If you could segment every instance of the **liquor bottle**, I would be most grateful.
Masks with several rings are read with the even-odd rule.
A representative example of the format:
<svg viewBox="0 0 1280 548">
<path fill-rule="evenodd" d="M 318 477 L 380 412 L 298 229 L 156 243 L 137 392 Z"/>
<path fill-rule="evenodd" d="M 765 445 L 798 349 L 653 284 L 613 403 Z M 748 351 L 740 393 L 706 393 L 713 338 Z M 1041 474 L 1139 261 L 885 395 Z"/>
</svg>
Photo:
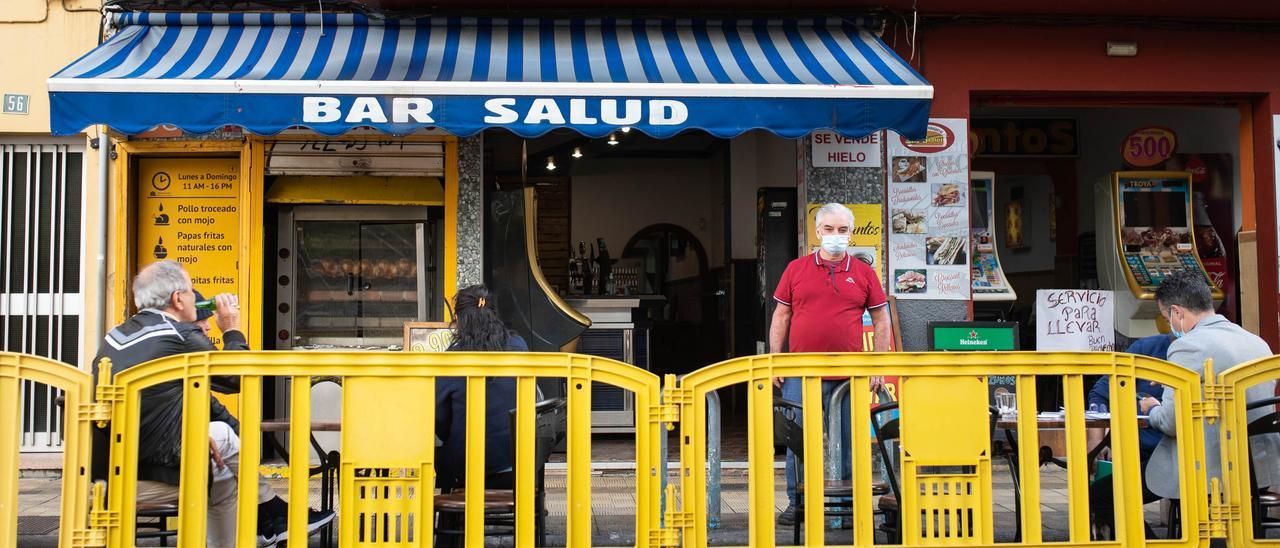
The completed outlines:
<svg viewBox="0 0 1280 548">
<path fill-rule="evenodd" d="M 215 311 L 217 307 L 216 302 L 212 299 L 205 299 L 207 300 L 198 301 L 194 303 L 194 307 L 199 310 L 204 310 Z"/>
<path fill-rule="evenodd" d="M 595 244 L 590 244 L 590 255 L 587 263 L 586 294 L 594 295 L 599 293 L 600 287 L 598 284 L 598 265 Z"/>
<path fill-rule="evenodd" d="M 611 282 L 612 262 L 609 257 L 605 242 L 602 238 L 597 238 L 597 243 L 599 248 L 600 254 L 596 260 L 598 265 L 598 280 L 597 284 L 598 291 L 602 294 L 612 294 Z"/>
</svg>

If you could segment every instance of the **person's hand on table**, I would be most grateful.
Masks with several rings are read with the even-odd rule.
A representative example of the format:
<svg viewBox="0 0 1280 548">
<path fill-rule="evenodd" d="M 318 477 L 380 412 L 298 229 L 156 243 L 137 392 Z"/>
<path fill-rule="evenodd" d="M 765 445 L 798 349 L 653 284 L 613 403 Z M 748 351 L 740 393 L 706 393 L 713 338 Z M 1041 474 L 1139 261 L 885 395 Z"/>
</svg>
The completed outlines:
<svg viewBox="0 0 1280 548">
<path fill-rule="evenodd" d="M 1143 415 L 1148 415 L 1153 408 L 1160 405 L 1160 401 L 1153 397 L 1149 396 L 1139 399 L 1139 407 Z"/>
</svg>

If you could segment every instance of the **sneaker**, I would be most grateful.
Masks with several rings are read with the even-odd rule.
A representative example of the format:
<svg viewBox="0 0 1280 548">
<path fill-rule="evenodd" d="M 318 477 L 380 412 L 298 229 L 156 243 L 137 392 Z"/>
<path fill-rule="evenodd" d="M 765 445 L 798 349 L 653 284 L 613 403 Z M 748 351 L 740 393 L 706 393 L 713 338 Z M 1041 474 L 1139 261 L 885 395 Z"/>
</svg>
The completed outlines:
<svg viewBox="0 0 1280 548">
<path fill-rule="evenodd" d="M 310 536 L 323 527 L 331 523 L 336 516 L 336 513 L 330 510 L 323 511 L 308 509 L 308 521 L 306 531 L 306 536 Z M 286 518 L 282 529 L 276 536 L 275 542 L 280 543 L 287 541 L 288 537 L 287 522 Z"/>
<path fill-rule="evenodd" d="M 258 522 L 258 527 L 257 544 L 258 548 L 266 548 L 275 545 L 280 542 L 287 531 L 287 522 L 283 517 L 277 516 L 265 516 L 260 514 Z"/>
<path fill-rule="evenodd" d="M 795 523 L 795 515 L 796 511 L 794 505 L 789 504 L 778 517 L 777 524 L 783 526 L 793 526 Z"/>
</svg>

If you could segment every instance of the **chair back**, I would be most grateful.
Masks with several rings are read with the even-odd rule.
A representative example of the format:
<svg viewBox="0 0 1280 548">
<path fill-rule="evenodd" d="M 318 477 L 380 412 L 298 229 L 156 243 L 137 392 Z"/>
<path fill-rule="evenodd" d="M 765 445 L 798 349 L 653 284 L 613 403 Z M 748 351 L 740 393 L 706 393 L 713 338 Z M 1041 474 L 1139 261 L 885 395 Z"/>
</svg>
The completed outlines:
<svg viewBox="0 0 1280 548">
<path fill-rule="evenodd" d="M 897 500 L 902 501 L 898 479 L 897 470 L 894 469 L 894 462 L 888 450 L 887 444 L 888 440 L 896 440 L 900 438 L 901 433 L 899 416 L 896 412 L 899 406 L 899 402 L 891 402 L 877 406 L 871 410 L 871 424 L 877 447 L 886 470 L 892 494 Z"/>
<path fill-rule="evenodd" d="M 775 396 L 774 401 L 774 442 L 780 444 L 793 453 L 798 466 L 804 461 L 804 444 L 803 429 L 800 418 L 803 408 L 801 404 Z"/>
<path fill-rule="evenodd" d="M 567 436 L 567 399 L 562 397 L 539 401 L 535 406 L 535 422 L 534 479 L 536 490 L 542 491 L 545 468 L 552 453 L 563 443 Z M 511 409 L 508 413 L 511 423 L 512 449 L 513 453 L 511 463 L 516 461 L 514 453 L 518 444 L 516 409 Z"/>
</svg>

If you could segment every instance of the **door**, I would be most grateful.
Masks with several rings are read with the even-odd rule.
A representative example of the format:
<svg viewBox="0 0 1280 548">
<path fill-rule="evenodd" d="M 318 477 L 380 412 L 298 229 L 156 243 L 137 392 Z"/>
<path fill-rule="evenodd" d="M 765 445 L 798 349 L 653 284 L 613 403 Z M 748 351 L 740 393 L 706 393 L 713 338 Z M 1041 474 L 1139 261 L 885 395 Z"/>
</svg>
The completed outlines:
<svg viewBox="0 0 1280 548">
<path fill-rule="evenodd" d="M 398 348 L 402 343 L 405 322 L 437 320 L 443 317 L 439 273 L 436 266 L 437 230 L 427 207 L 338 207 L 298 207 L 283 213 L 282 236 L 291 244 L 281 250 L 282 274 L 278 279 L 279 325 L 290 327 L 281 333 L 279 348 L 296 349 L 356 348 L 371 349 Z"/>
</svg>

